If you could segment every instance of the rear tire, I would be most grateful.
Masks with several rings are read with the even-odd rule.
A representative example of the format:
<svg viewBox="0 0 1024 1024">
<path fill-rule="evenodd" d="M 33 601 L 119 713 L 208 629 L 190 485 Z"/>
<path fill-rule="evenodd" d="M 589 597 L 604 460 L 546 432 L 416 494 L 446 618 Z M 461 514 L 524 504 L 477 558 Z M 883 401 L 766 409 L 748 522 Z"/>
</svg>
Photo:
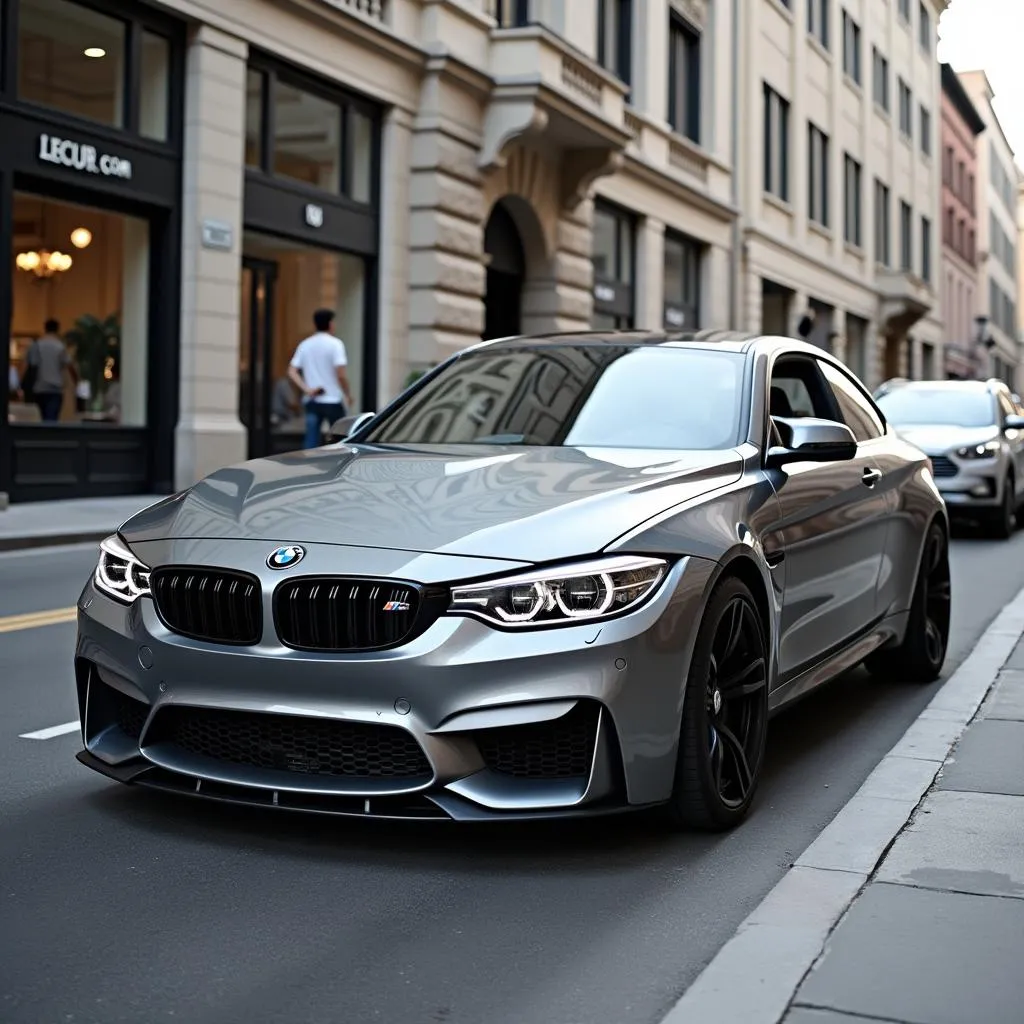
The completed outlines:
<svg viewBox="0 0 1024 1024">
<path fill-rule="evenodd" d="M 880 649 L 869 656 L 865 663 L 871 674 L 920 683 L 931 683 L 940 676 L 947 652 L 951 614 L 951 591 L 948 536 L 938 521 L 933 521 L 927 532 L 904 640 L 898 647 Z"/>
<path fill-rule="evenodd" d="M 748 588 L 739 579 L 727 578 L 715 588 L 699 627 L 685 693 L 674 789 L 667 811 L 674 826 L 723 831 L 739 824 L 750 810 L 759 781 L 766 742 L 768 711 L 768 652 L 758 611 Z"/>
</svg>

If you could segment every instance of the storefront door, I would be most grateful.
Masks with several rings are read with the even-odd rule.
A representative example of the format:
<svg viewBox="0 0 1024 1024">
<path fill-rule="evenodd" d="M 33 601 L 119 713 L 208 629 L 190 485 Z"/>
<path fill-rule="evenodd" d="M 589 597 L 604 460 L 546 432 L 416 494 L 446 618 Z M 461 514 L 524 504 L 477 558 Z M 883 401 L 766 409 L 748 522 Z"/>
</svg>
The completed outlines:
<svg viewBox="0 0 1024 1024">
<path fill-rule="evenodd" d="M 239 416 L 249 433 L 248 454 L 250 458 L 258 458 L 272 453 L 273 387 L 271 361 L 274 344 L 274 330 L 275 290 L 278 277 L 278 264 L 273 261 L 245 257 L 243 261 L 241 308 L 242 335 L 240 353 L 239 392 Z"/>
</svg>

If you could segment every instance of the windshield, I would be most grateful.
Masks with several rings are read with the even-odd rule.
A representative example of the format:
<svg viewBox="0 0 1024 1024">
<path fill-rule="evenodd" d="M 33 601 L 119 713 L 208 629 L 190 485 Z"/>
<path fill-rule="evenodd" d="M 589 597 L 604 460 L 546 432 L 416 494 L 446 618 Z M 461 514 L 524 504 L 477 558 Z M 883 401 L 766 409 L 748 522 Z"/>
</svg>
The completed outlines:
<svg viewBox="0 0 1024 1024">
<path fill-rule="evenodd" d="M 736 445 L 745 358 L 737 352 L 614 345 L 550 345 L 485 350 L 467 354 L 449 365 L 360 440 L 380 444 L 484 444 L 710 450 Z"/>
<path fill-rule="evenodd" d="M 969 428 L 990 426 L 996 424 L 996 412 L 994 398 L 985 391 L 957 391 L 949 388 L 935 389 L 904 387 L 895 389 L 876 401 L 889 421 L 895 426 L 928 425 L 945 425 Z"/>
</svg>

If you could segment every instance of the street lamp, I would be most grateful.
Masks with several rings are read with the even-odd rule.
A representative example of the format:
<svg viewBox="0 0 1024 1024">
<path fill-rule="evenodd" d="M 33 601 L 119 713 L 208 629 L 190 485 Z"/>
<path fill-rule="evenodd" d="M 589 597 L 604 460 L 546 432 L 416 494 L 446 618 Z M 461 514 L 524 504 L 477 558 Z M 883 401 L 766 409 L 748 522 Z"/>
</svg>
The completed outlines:
<svg viewBox="0 0 1024 1024">
<path fill-rule="evenodd" d="M 983 347 L 990 355 L 996 344 L 995 338 L 988 331 L 989 317 L 983 313 L 974 317 L 976 328 L 975 344 Z M 991 365 L 990 367 L 990 376 L 991 374 Z"/>
</svg>

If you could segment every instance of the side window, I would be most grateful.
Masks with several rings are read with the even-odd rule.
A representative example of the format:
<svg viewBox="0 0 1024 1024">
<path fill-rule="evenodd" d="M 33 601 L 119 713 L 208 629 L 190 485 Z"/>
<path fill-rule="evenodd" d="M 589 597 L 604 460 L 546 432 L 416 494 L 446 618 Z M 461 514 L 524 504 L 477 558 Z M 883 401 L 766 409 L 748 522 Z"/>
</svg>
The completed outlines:
<svg viewBox="0 0 1024 1024">
<path fill-rule="evenodd" d="M 778 360 L 772 370 L 769 401 L 770 416 L 786 418 L 813 417 L 831 419 L 836 417 L 831 394 L 814 360 L 806 357 L 786 357 Z"/>
<path fill-rule="evenodd" d="M 883 424 L 866 398 L 857 386 L 846 374 L 826 362 L 819 362 L 822 372 L 830 387 L 837 403 L 844 422 L 851 430 L 859 443 L 879 437 L 884 433 Z"/>
<path fill-rule="evenodd" d="M 997 393 L 998 397 L 1000 416 L 1002 422 L 1005 422 L 1005 417 L 1009 415 L 1014 415 L 1015 411 L 1013 404 L 1008 395 L 1001 391 Z"/>
</svg>

